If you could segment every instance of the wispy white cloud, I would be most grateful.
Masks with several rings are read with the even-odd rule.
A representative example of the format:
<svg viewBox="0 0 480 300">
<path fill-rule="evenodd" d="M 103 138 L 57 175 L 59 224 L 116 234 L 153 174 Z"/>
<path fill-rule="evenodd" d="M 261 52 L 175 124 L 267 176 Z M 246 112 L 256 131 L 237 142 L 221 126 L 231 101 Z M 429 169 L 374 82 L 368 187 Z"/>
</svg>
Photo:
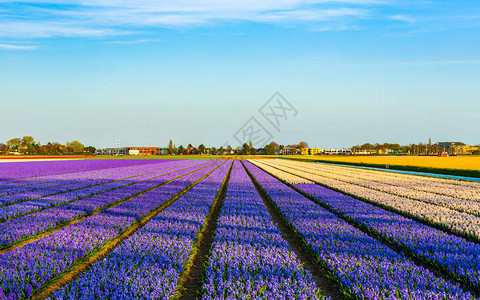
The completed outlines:
<svg viewBox="0 0 480 300">
<path fill-rule="evenodd" d="M 379 61 L 361 62 L 356 62 L 340 60 L 337 58 L 329 59 L 315 60 L 296 61 L 295 63 L 302 64 L 318 64 L 336 66 L 353 66 L 361 66 L 384 67 L 409 67 L 436 66 L 453 66 L 480 65 L 480 59 L 458 60 L 433 60 L 411 61 L 399 61 L 383 62 Z"/>
<path fill-rule="evenodd" d="M 363 17 L 369 14 L 369 6 L 383 4 L 390 0 L 240 0 L 169 0 L 165 1 L 143 0 L 132 1 L 122 0 L 26 0 L 16 9 L 12 9 L 17 1 L 5 0 L 0 0 L 0 4 L 9 2 L 11 16 L 0 21 L 0 36 L 6 37 L 33 38 L 37 37 L 42 38 L 56 36 L 99 36 L 124 34 L 156 27 L 194 27 L 221 22 L 235 21 L 264 23 L 280 25 L 324 23 L 331 23 L 326 28 L 336 28 L 332 23 Z"/>
<path fill-rule="evenodd" d="M 7 50 L 31 50 L 39 48 L 37 47 L 39 46 L 29 45 L 20 45 L 4 44 L 0 44 L 0 49 Z"/>
<path fill-rule="evenodd" d="M 168 0 L 164 1 L 150 0 L 138 0 L 134 1 L 128 0 L 74 0 L 70 1 L 64 0 L 25 0 L 21 3 L 40 4 L 49 4 L 77 6 L 86 8 L 90 7 L 103 8 L 116 8 L 135 9 L 153 12 L 214 12 L 237 11 L 257 11 L 280 10 L 288 10 L 300 7 L 305 7 L 317 5 L 333 4 L 344 5 L 360 5 L 383 4 L 392 2 L 392 0 L 261 0 L 245 0 L 241 1 L 237 0 L 225 0 L 221 1 L 215 0 Z M 0 0 L 0 3 L 13 3 L 18 2 L 18 0 Z"/>
<path fill-rule="evenodd" d="M 48 22 L 24 21 L 4 21 L 0 23 L 0 37 L 17 38 L 37 38 L 60 37 L 98 36 L 103 36 L 129 34 L 126 31 L 99 27 L 87 27 L 76 22 L 54 22 L 46 21 Z"/>
<path fill-rule="evenodd" d="M 338 31 L 357 31 L 362 30 L 365 28 L 364 27 L 357 25 L 348 25 L 338 24 L 338 25 L 318 26 L 313 26 L 309 27 L 310 30 L 318 32 Z"/>
<path fill-rule="evenodd" d="M 404 15 L 393 15 L 395 16 L 390 16 L 389 19 L 392 20 L 397 21 L 401 21 L 409 23 L 414 23 L 415 21 L 416 20 L 412 17 Z"/>
<path fill-rule="evenodd" d="M 0 37 L 22 38 L 75 37 L 97 37 L 130 34 L 160 28 L 189 28 L 233 22 L 251 22 L 269 24 L 280 26 L 304 26 L 310 30 L 323 31 L 348 30 L 362 30 L 371 24 L 378 29 L 376 22 L 381 22 L 384 28 L 391 24 L 405 28 L 402 32 L 394 31 L 398 34 L 435 30 L 449 27 L 480 26 L 479 18 L 475 15 L 475 11 L 449 9 L 442 11 L 433 1 L 395 0 L 225 0 L 102 0 L 23 0 L 21 6 L 17 0 L 0 0 Z M 450 4 L 449 8 L 456 8 Z"/>
<path fill-rule="evenodd" d="M 332 20 L 338 18 L 352 16 L 361 16 L 367 14 L 365 10 L 345 8 L 341 9 L 330 9 L 320 10 L 316 9 L 306 10 L 308 9 L 285 11 L 264 13 L 258 14 L 251 14 L 236 16 L 240 19 L 248 21 L 252 21 L 270 23 L 282 23 L 286 22 L 291 23 L 308 22 L 323 21 Z"/>
<path fill-rule="evenodd" d="M 151 43 L 159 42 L 162 40 L 158 39 L 141 39 L 137 40 L 124 40 L 114 41 L 104 42 L 107 44 L 134 44 Z"/>
<path fill-rule="evenodd" d="M 163 26 L 188 26 L 198 24 L 202 24 L 220 20 L 236 20 L 268 23 L 289 22 L 312 22 L 317 21 L 332 20 L 336 18 L 362 16 L 368 13 L 366 9 L 344 7 L 338 8 L 319 8 L 310 6 L 300 5 L 300 1 L 285 1 L 288 2 L 296 2 L 296 5 L 290 4 L 280 5 L 276 3 L 269 5 L 265 5 L 268 1 L 259 6 L 251 5 L 250 6 L 243 4 L 238 6 L 238 0 L 236 5 L 210 6 L 206 5 L 202 6 L 195 5 L 161 6 L 156 5 L 148 6 L 137 5 L 133 7 L 111 7 L 107 9 L 104 7 L 92 7 L 88 9 L 82 8 L 74 10 L 47 10 L 50 14 L 77 20 L 86 20 L 102 24 L 146 26 L 150 25 Z M 250 1 L 253 3 L 263 3 L 258 1 Z"/>
</svg>

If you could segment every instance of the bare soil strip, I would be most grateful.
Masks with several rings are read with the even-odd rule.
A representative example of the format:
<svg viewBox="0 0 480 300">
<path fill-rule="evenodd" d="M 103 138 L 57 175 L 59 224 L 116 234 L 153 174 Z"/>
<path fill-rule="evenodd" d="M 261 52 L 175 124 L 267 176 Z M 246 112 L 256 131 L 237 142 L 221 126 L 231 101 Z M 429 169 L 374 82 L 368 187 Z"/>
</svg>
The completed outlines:
<svg viewBox="0 0 480 300">
<path fill-rule="evenodd" d="M 117 206 L 138 196 L 167 184 L 178 179 L 200 170 L 211 165 L 212 164 L 208 164 L 198 169 L 193 170 L 193 171 L 170 180 L 162 183 L 146 190 L 142 191 L 118 201 L 112 203 L 108 205 L 93 211 L 85 215 L 78 218 L 72 220 L 66 223 L 46 230 L 30 237 L 17 243 L 13 243 L 5 248 L 0 250 L 0 255 L 6 252 L 11 251 L 38 240 L 53 233 L 73 224 L 80 222 L 87 218 L 97 214 L 107 209 Z M 158 176 L 158 177 L 173 173 L 181 170 L 177 170 Z"/>
<path fill-rule="evenodd" d="M 341 300 L 346 299 L 338 287 L 338 285 L 335 281 L 331 279 L 332 275 L 330 270 L 326 270 L 313 254 L 311 249 L 301 237 L 293 229 L 281 212 L 247 168 L 242 162 L 245 169 L 256 189 L 258 193 L 261 197 L 270 214 L 273 221 L 281 233 L 283 238 L 295 253 L 297 257 L 302 263 L 304 268 L 310 272 L 318 288 L 323 296 Z"/>
<path fill-rule="evenodd" d="M 176 291 L 172 299 L 194 299 L 201 298 L 201 289 L 204 283 L 206 269 L 206 265 L 211 254 L 218 219 L 222 209 L 233 164 L 232 162 L 229 169 L 215 198 L 215 200 L 206 218 L 206 221 L 199 234 L 192 250 L 192 253 L 186 265 L 187 266 L 184 272 L 180 275 Z"/>
<path fill-rule="evenodd" d="M 443 270 L 438 266 L 418 256 L 406 247 L 400 247 L 393 242 L 381 236 L 364 225 L 346 216 L 335 211 L 329 206 L 319 201 L 314 197 L 280 178 L 270 173 L 262 168 L 262 170 L 268 173 L 296 191 L 328 211 L 340 218 L 369 236 L 379 241 L 394 251 L 400 254 L 403 253 L 408 259 L 412 261 L 418 266 L 420 266 L 430 271 L 436 276 L 441 278 L 454 284 L 459 284 L 464 291 L 470 292 L 476 297 L 480 297 L 480 290 L 476 287 L 470 285 L 466 283 L 461 279 L 457 279 L 453 273 L 447 269 Z"/>
<path fill-rule="evenodd" d="M 41 291 L 31 298 L 35 300 L 40 299 L 44 299 L 51 296 L 55 291 L 60 289 L 65 285 L 75 280 L 79 275 L 87 270 L 94 263 L 106 257 L 122 242 L 141 228 L 162 211 L 173 203 L 221 166 L 223 163 L 197 180 L 155 209 L 137 221 L 119 236 L 106 244 L 92 254 L 85 257 L 76 263 L 71 269 L 67 269 L 67 271 L 63 272 Z M 153 188 L 138 194 L 143 194 L 155 188 Z"/>
</svg>

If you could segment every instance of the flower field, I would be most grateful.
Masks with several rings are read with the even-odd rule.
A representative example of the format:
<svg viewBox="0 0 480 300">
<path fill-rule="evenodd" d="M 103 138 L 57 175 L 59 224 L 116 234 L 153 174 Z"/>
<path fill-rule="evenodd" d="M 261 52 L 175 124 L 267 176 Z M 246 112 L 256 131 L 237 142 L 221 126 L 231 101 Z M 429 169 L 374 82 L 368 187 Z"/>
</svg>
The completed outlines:
<svg viewBox="0 0 480 300">
<path fill-rule="evenodd" d="M 270 159 L 231 160 L 225 159 L 159 159 L 131 160 L 81 160 L 1 163 L 0 168 L 0 299 L 475 299 L 480 296 L 480 183 L 442 179 L 288 160 Z"/>
<path fill-rule="evenodd" d="M 473 170 L 477 171 L 480 170 L 480 156 L 452 156 L 448 157 L 426 156 L 423 157 L 419 156 L 371 156 L 367 155 L 349 156 L 325 156 L 321 156 L 321 160 L 330 161 L 352 163 L 374 164 L 383 165 L 412 166 L 416 167 L 450 169 L 469 170 Z M 314 160 L 319 158 L 316 156 L 310 156 L 305 158 Z"/>
</svg>

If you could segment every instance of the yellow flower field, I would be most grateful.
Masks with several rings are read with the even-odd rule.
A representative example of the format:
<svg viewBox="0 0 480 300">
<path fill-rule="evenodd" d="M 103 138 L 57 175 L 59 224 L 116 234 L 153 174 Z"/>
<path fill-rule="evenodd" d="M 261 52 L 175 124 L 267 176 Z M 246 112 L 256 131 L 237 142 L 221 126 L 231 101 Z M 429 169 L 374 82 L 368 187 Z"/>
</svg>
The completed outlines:
<svg viewBox="0 0 480 300">
<path fill-rule="evenodd" d="M 458 156 L 442 157 L 430 156 L 426 157 L 416 156 L 290 156 L 293 158 L 303 158 L 319 160 L 324 160 L 344 162 L 380 164 L 425 167 L 470 170 L 480 170 L 480 156 Z"/>
</svg>

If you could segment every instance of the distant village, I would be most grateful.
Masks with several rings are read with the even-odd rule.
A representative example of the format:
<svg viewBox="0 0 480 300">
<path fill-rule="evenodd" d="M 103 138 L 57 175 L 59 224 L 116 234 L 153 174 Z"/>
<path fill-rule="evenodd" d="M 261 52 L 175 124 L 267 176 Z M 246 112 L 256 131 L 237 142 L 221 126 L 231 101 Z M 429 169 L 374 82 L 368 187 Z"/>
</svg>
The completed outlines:
<svg viewBox="0 0 480 300">
<path fill-rule="evenodd" d="M 107 148 L 96 148 L 92 146 L 85 147 L 82 143 L 76 140 L 62 144 L 57 142 L 42 144 L 29 135 L 22 138 L 12 138 L 5 143 L 0 143 L 0 155 L 106 155 L 121 156 L 125 155 L 136 156 L 177 155 L 437 155 L 441 156 L 464 155 L 480 155 L 480 145 L 473 146 L 460 142 L 440 142 L 432 143 L 430 139 L 427 143 L 403 145 L 387 143 L 381 144 L 377 143 L 373 144 L 367 143 L 346 148 L 328 148 L 310 147 L 304 140 L 297 144 L 281 145 L 275 142 L 271 142 L 263 147 L 259 148 L 254 147 L 251 141 L 235 148 L 229 145 L 218 147 L 208 147 L 203 144 L 196 146 L 189 144 L 185 147 L 183 145 L 177 146 L 170 140 L 167 147 L 137 146 L 120 147 L 117 143 L 117 147 Z"/>
<path fill-rule="evenodd" d="M 95 150 L 97 155 L 167 155 L 171 154 L 184 155 L 290 155 L 438 155 L 442 156 L 459 155 L 469 155 L 480 154 L 480 146 L 475 146 L 467 145 L 461 142 L 439 142 L 432 144 L 412 144 L 404 146 L 397 144 L 366 144 L 354 146 L 350 148 L 328 148 L 308 147 L 308 144 L 304 142 L 294 145 L 281 145 L 273 142 L 262 148 L 255 148 L 246 144 L 241 147 L 233 148 L 229 146 L 217 148 L 214 147 L 208 148 L 203 145 L 196 147 L 189 145 L 186 149 L 182 146 L 173 148 L 165 147 L 127 147 L 103 148 Z"/>
</svg>

